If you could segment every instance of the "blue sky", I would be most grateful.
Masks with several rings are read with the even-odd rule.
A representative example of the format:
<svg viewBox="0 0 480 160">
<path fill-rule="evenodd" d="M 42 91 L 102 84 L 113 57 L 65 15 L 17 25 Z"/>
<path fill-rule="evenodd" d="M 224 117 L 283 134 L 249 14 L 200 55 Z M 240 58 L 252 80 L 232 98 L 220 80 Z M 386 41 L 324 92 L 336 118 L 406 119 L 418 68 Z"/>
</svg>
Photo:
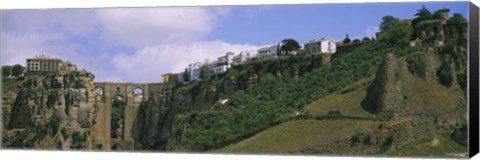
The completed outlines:
<svg viewBox="0 0 480 160">
<path fill-rule="evenodd" d="M 286 38 L 294 38 L 302 44 L 309 40 L 327 37 L 336 40 L 343 39 L 347 33 L 352 38 L 361 38 L 365 36 L 373 36 L 376 32 L 383 16 L 390 15 L 401 19 L 414 18 L 414 14 L 424 5 L 432 12 L 441 8 L 447 8 L 451 10 L 450 14 L 459 13 L 468 18 L 467 2 L 420 2 L 416 3 L 387 3 L 288 5 L 238 6 L 214 7 L 152 8 L 71 9 L 31 10 L 3 10 L 1 16 L 2 20 L 1 39 L 1 65 L 24 64 L 26 58 L 41 54 L 68 60 L 97 75 L 95 81 L 137 82 L 159 82 L 161 74 L 169 72 L 181 72 L 190 63 L 197 61 L 210 61 L 229 51 L 238 52 L 242 50 L 253 50 L 266 45 L 275 44 Z"/>
<path fill-rule="evenodd" d="M 461 2 L 448 3 L 444 2 L 440 3 L 425 2 L 423 3 L 376 3 L 354 4 L 328 4 L 306 5 L 289 5 L 236 7 L 232 8 L 230 17 L 207 38 L 212 39 L 221 39 L 230 43 L 250 43 L 258 45 L 276 42 L 288 37 L 293 38 L 302 43 L 320 37 L 330 37 L 337 40 L 343 39 L 347 33 L 351 37 L 374 36 L 367 34 L 367 27 L 377 27 L 381 22 L 382 16 L 389 15 L 402 19 L 414 18 L 414 14 L 424 5 L 432 12 L 442 8 L 448 8 L 451 10 L 450 14 L 456 13 L 460 13 L 467 18 L 467 3 Z"/>
</svg>

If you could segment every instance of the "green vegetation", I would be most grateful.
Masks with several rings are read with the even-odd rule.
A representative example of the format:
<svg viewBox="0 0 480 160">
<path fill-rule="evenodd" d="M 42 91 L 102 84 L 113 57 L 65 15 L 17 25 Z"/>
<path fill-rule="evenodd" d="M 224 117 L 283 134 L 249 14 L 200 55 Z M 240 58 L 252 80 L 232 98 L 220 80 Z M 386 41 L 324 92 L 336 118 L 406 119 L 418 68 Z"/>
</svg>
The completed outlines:
<svg viewBox="0 0 480 160">
<path fill-rule="evenodd" d="M 405 22 L 401 22 L 397 19 L 391 16 L 385 16 L 380 27 L 387 30 L 384 30 L 379 38 L 380 41 L 383 41 L 391 45 L 399 44 L 403 46 L 408 46 L 411 34 L 412 34 L 413 30 L 413 29 L 409 24 Z"/>
<path fill-rule="evenodd" d="M 19 64 L 17 64 L 13 66 L 12 69 L 12 76 L 18 77 L 23 74 L 24 70 L 23 66 Z"/>
<path fill-rule="evenodd" d="M 68 136 L 67 133 L 67 129 L 63 127 L 62 126 L 61 132 L 64 139 L 65 140 L 66 140 Z"/>
<path fill-rule="evenodd" d="M 453 47 L 459 44 L 461 38 L 455 34 L 445 37 L 445 45 L 434 49 L 424 46 L 410 47 L 410 40 L 414 39 L 418 32 L 426 30 L 414 25 L 431 25 L 422 22 L 443 15 L 444 11 L 439 11 L 432 15 L 428 10 L 421 9 L 417 15 L 417 20 L 400 20 L 391 16 L 385 16 L 381 25 L 382 32 L 378 40 L 370 40 L 365 37 L 362 44 L 359 39 L 353 44 L 347 34 L 344 40 L 345 47 L 340 47 L 332 58 L 331 62 L 327 64 L 321 63 L 325 56 L 312 54 L 302 54 L 285 56 L 275 59 L 256 59 L 243 65 L 235 66 L 225 73 L 216 75 L 207 80 L 178 86 L 176 97 L 180 97 L 176 103 L 176 115 L 171 138 L 167 140 L 166 146 L 167 150 L 177 150 L 202 151 L 216 149 L 232 143 L 237 146 L 249 146 L 244 149 L 235 150 L 243 152 L 249 149 L 253 152 L 271 151 L 286 152 L 285 150 L 271 149 L 276 143 L 267 143 L 270 147 L 262 146 L 260 142 L 254 142 L 253 137 L 239 143 L 235 143 L 252 135 L 259 136 L 267 132 L 272 134 L 265 137 L 279 137 L 275 134 L 295 133 L 298 129 L 292 129 L 288 131 L 270 131 L 280 127 L 272 124 L 294 117 L 299 113 L 317 116 L 333 113 L 339 113 L 349 116 L 371 118 L 377 116 L 363 110 L 359 105 L 366 93 L 366 87 L 370 84 L 384 55 L 392 52 L 398 59 L 405 60 L 413 53 L 426 53 L 440 55 L 434 61 L 439 61 L 453 68 L 438 67 L 436 72 L 439 82 L 447 87 L 436 84 L 438 82 L 425 83 L 416 76 L 414 86 L 419 85 L 412 97 L 408 97 L 406 106 L 414 106 L 408 110 L 418 116 L 432 112 L 441 116 L 446 116 L 440 113 L 451 113 L 455 108 L 444 107 L 440 109 L 434 109 L 435 105 L 452 106 L 463 99 L 454 95 L 447 98 L 446 93 L 452 93 L 454 89 L 442 82 L 459 82 L 460 86 L 464 86 L 466 57 L 460 47 Z M 424 69 L 423 64 L 410 61 L 411 65 L 409 69 L 413 70 Z M 387 138 L 382 151 L 387 151 L 393 142 L 395 137 Z M 437 103 L 424 100 L 430 98 L 425 96 L 432 96 L 442 100 Z M 457 24 L 463 24 L 461 17 L 449 18 Z M 370 141 L 364 139 L 358 138 L 359 143 L 368 145 Z M 429 36 L 419 40 L 429 41 Z M 276 126 L 263 132 L 261 132 L 271 126 Z M 243 145 L 249 142 L 256 145 Z M 402 124 L 410 121 L 398 121 Z M 328 129 L 324 129 L 331 132 L 336 129 Z M 432 40 L 440 39 L 443 37 L 436 37 Z M 285 137 L 284 142 L 291 141 Z M 285 124 L 297 123 L 289 121 Z M 222 105 L 219 101 L 227 102 Z"/>
<path fill-rule="evenodd" d="M 111 113 L 111 137 L 114 138 L 120 138 L 116 130 L 122 126 L 119 125 L 123 125 L 124 118 L 125 112 L 125 108 L 126 104 L 125 100 L 121 97 L 120 96 L 116 96 L 112 98 L 112 101 L 111 106 L 112 104 Z"/>
<path fill-rule="evenodd" d="M 12 66 L 4 66 L 0 67 L 2 68 L 2 77 L 7 77 L 13 75 L 11 74 L 12 70 Z"/>
<path fill-rule="evenodd" d="M 14 148 L 33 148 L 35 143 L 37 143 L 42 140 L 49 137 L 54 137 L 59 129 L 60 118 L 57 114 L 53 114 L 47 123 L 43 125 L 39 125 L 31 128 L 25 129 L 14 129 L 3 132 L 2 145 L 3 147 Z"/>
<path fill-rule="evenodd" d="M 347 33 L 346 36 L 343 41 L 343 44 L 348 44 L 352 41 L 351 40 L 348 35 Z"/>
<path fill-rule="evenodd" d="M 282 40 L 282 43 L 280 48 L 281 54 L 289 55 L 290 54 L 293 52 L 298 51 L 301 47 L 299 43 L 296 40 L 290 38 Z"/>
<path fill-rule="evenodd" d="M 14 66 L 2 66 L 2 77 L 9 77 L 11 76 L 16 77 L 20 77 L 24 72 L 24 68 L 23 66 L 19 64 L 15 64 Z"/>
<path fill-rule="evenodd" d="M 212 152 L 227 153 L 261 153 L 265 154 L 272 153 L 297 153 L 306 149 L 319 147 L 331 144 L 338 140 L 347 139 L 354 133 L 358 131 L 364 131 L 373 130 L 384 122 L 348 120 L 324 120 L 320 121 L 308 120 L 300 120 L 294 121 L 287 122 L 260 133 L 239 143 L 230 145 L 218 150 Z"/>
<path fill-rule="evenodd" d="M 72 134 L 72 142 L 70 146 L 71 149 L 85 149 L 86 147 L 85 143 L 87 138 L 86 132 L 82 132 L 84 133 L 82 134 L 78 131 L 74 131 Z"/>
<path fill-rule="evenodd" d="M 382 19 L 382 21 L 379 27 L 380 31 L 383 32 L 384 32 L 394 27 L 399 25 L 400 24 L 400 20 L 399 19 L 392 16 L 384 16 Z"/>
<path fill-rule="evenodd" d="M 309 104 L 307 104 L 302 112 L 308 115 L 327 115 L 331 111 L 340 111 L 344 115 L 352 116 L 356 116 L 370 118 L 374 117 L 374 115 L 366 111 L 361 108 L 361 101 L 365 98 L 366 94 L 366 88 L 360 83 L 355 83 L 359 85 L 352 85 L 351 87 L 347 87 L 343 90 L 333 93 L 314 101 Z M 369 78 L 358 82 L 368 82 Z"/>
<path fill-rule="evenodd" d="M 235 66 L 226 73 L 208 81 L 195 82 L 181 87 L 177 90 L 177 94 L 184 95 L 183 104 L 176 108 L 178 112 L 174 128 L 180 128 L 184 126 L 191 126 L 185 130 L 181 129 L 177 130 L 175 135 L 182 136 L 186 140 L 168 144 L 167 148 L 179 150 L 190 150 L 199 151 L 213 149 L 241 139 L 246 135 L 256 133 L 259 129 L 270 126 L 271 122 L 291 117 L 303 109 L 306 104 L 335 92 L 339 91 L 364 78 L 372 77 L 385 54 L 394 50 L 399 55 L 405 55 L 416 50 L 415 48 L 409 48 L 399 45 L 389 45 L 382 41 L 375 41 L 363 44 L 338 58 L 334 58 L 329 64 L 322 65 L 322 55 L 306 55 L 285 57 L 272 60 L 258 60 L 239 66 Z M 358 109 L 350 110 L 355 106 L 341 105 L 346 109 L 340 109 L 342 113 L 349 115 L 371 117 L 371 115 Z M 220 99 L 228 98 L 228 102 L 224 105 L 214 104 Z M 365 93 L 354 92 L 359 99 Z M 217 92 L 209 92 L 213 88 Z M 211 99 L 203 97 L 217 97 Z M 322 114 L 329 111 L 321 111 Z"/>
<path fill-rule="evenodd" d="M 19 88 L 18 87 L 21 82 L 22 81 L 16 78 L 2 78 L 2 95 L 5 95 L 5 93 L 17 93 L 19 92 Z"/>
<path fill-rule="evenodd" d="M 413 142 L 401 147 L 393 149 L 385 153 L 379 154 L 381 156 L 387 155 L 394 156 L 416 156 L 421 157 L 419 156 L 426 157 L 424 156 L 437 157 L 441 156 L 444 157 L 455 157 L 455 155 L 453 154 L 467 153 L 468 149 L 466 147 L 454 142 L 450 139 L 444 138 L 429 138 L 431 139 L 426 139 Z"/>
</svg>

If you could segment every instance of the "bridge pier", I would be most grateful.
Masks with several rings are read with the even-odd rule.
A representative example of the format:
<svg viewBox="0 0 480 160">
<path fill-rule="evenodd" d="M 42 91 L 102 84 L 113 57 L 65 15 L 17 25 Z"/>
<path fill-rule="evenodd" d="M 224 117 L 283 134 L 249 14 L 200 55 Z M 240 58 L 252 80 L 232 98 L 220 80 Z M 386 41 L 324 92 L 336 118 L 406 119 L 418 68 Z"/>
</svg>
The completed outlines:
<svg viewBox="0 0 480 160">
<path fill-rule="evenodd" d="M 98 107 L 96 121 L 97 122 L 95 126 L 97 131 L 95 139 L 95 145 L 101 144 L 104 151 L 109 151 L 115 146 L 121 145 L 123 149 L 133 149 L 133 142 L 132 131 L 133 123 L 135 119 L 142 99 L 148 99 L 150 91 L 150 87 L 154 88 L 158 90 L 162 88 L 160 83 L 149 84 L 145 83 L 119 83 L 101 82 L 99 83 L 95 82 L 94 85 L 97 93 L 96 98 L 96 104 Z M 116 139 L 111 139 L 112 129 L 111 131 L 112 100 L 115 96 L 119 96 L 123 97 L 126 103 L 124 110 L 123 129 L 122 134 L 123 136 Z M 142 97 L 136 97 L 134 93 L 135 89 L 142 89 Z"/>
</svg>

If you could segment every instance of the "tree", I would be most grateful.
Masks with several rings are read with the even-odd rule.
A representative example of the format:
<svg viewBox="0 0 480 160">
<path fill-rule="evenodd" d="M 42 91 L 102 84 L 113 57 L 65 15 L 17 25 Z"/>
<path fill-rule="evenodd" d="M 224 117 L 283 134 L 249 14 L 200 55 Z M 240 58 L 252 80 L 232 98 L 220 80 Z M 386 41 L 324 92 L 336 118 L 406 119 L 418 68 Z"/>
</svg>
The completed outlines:
<svg viewBox="0 0 480 160">
<path fill-rule="evenodd" d="M 19 64 L 17 64 L 13 66 L 12 71 L 12 76 L 18 77 L 23 74 L 24 70 L 23 66 Z"/>
<path fill-rule="evenodd" d="M 183 78 L 184 82 L 186 82 L 190 81 L 190 75 L 186 67 L 185 70 L 183 74 Z"/>
<path fill-rule="evenodd" d="M 399 19 L 389 15 L 390 16 L 384 16 L 382 19 L 382 21 L 379 27 L 380 31 L 383 32 L 393 27 L 394 26 L 398 25 L 400 22 L 400 20 Z"/>
<path fill-rule="evenodd" d="M 212 73 L 210 65 L 203 65 L 200 69 L 200 79 L 202 79 L 204 81 L 209 81 L 211 79 Z M 206 64 L 208 64 L 207 62 Z"/>
<path fill-rule="evenodd" d="M 12 66 L 2 66 L 2 76 L 4 77 L 11 76 L 11 74 Z"/>
<path fill-rule="evenodd" d="M 354 44 L 358 44 L 362 42 L 358 39 L 355 39 L 351 42 Z"/>
<path fill-rule="evenodd" d="M 412 20 L 412 24 L 415 28 L 417 24 L 422 21 L 430 19 L 434 16 L 432 14 L 425 6 L 424 4 L 421 9 L 417 10 L 417 13 L 415 15 L 416 17 Z"/>
<path fill-rule="evenodd" d="M 287 55 L 292 52 L 294 51 L 298 51 L 301 47 L 299 43 L 296 40 L 292 39 L 288 38 L 290 39 L 285 39 L 281 42 L 282 44 L 280 48 L 282 52 L 283 50 Z"/>
<path fill-rule="evenodd" d="M 391 45 L 397 45 L 395 44 L 404 45 L 408 44 L 409 41 L 412 34 L 413 30 L 411 27 L 406 24 L 402 23 L 397 24 L 399 25 L 391 26 L 393 27 L 389 29 L 384 32 L 379 38 L 380 41 L 383 41 Z"/>
<path fill-rule="evenodd" d="M 343 44 L 349 44 L 351 41 L 351 39 L 350 39 L 348 34 L 346 34 L 346 36 L 343 41 Z"/>
<path fill-rule="evenodd" d="M 453 16 L 448 19 L 447 22 L 449 24 L 457 26 L 462 24 L 462 23 L 466 22 L 466 20 L 462 15 L 458 13 L 454 13 Z"/>
<path fill-rule="evenodd" d="M 414 20 L 417 19 L 419 21 L 427 20 L 433 18 L 433 16 L 431 12 L 424 6 L 426 5 L 423 5 L 421 9 L 417 10 L 418 12 L 414 15 L 417 16 Z"/>
<path fill-rule="evenodd" d="M 362 40 L 362 42 L 365 42 L 363 43 L 368 42 L 372 40 L 368 37 L 364 37 Z"/>
</svg>

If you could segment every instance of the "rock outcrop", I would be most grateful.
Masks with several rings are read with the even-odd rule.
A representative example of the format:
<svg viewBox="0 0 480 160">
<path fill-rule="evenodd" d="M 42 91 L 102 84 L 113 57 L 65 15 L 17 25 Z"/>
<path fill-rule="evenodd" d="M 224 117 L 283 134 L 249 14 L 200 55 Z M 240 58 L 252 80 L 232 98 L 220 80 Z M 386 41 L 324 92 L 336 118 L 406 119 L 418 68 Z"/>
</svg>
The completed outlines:
<svg viewBox="0 0 480 160">
<path fill-rule="evenodd" d="M 381 119 L 393 121 L 399 126 L 386 130 L 395 137 L 392 142 L 393 146 L 400 146 L 415 141 L 419 141 L 434 140 L 438 137 L 451 134 L 452 139 L 463 143 L 465 140 L 464 130 L 460 126 L 466 123 L 466 100 L 459 85 L 444 86 L 438 80 L 437 69 L 440 67 L 435 63 L 438 58 L 438 54 L 417 53 L 406 56 L 406 59 L 400 58 L 397 59 L 393 54 L 387 54 L 379 67 L 374 80 L 368 88 L 366 96 L 361 105 L 366 110 L 377 115 Z M 458 83 L 456 79 L 453 83 Z"/>
<path fill-rule="evenodd" d="M 376 113 L 381 115 L 381 117 L 386 119 L 391 118 L 396 114 L 399 114 L 405 107 L 406 101 L 409 95 L 412 78 L 408 71 L 407 64 L 403 61 L 398 61 L 393 54 L 387 54 L 383 61 L 378 70 L 375 78 L 371 85 L 368 89 L 366 97 L 362 103 L 362 107 L 366 110 L 372 113 Z"/>
<path fill-rule="evenodd" d="M 159 100 L 153 97 L 141 103 L 139 110 L 133 124 L 132 130 L 132 134 L 134 139 L 136 143 L 141 145 L 144 149 L 166 149 L 160 147 L 165 146 L 170 135 L 171 127 L 175 113 L 174 115 L 174 104 L 172 94 L 166 90 L 165 91 L 166 95 L 161 98 L 158 98 Z"/>
<path fill-rule="evenodd" d="M 93 138 L 95 134 L 94 120 L 96 116 L 96 105 L 94 104 L 93 83 L 94 75 L 86 71 L 71 71 L 64 73 L 55 73 L 43 75 L 27 75 L 21 85 L 13 106 L 7 132 L 3 137 L 4 141 L 4 147 L 48 149 L 93 149 Z M 33 135 L 34 137 L 27 146 L 25 143 L 17 142 L 18 138 L 8 136 L 17 136 L 20 135 Z M 8 132 L 16 132 L 16 134 L 9 134 Z"/>
<path fill-rule="evenodd" d="M 406 60 L 408 64 L 408 68 L 411 73 L 420 77 L 427 81 L 432 81 L 437 79 L 436 72 L 437 64 L 436 66 L 435 58 L 433 54 L 417 53 L 413 53 L 413 54 L 409 56 Z"/>
</svg>

